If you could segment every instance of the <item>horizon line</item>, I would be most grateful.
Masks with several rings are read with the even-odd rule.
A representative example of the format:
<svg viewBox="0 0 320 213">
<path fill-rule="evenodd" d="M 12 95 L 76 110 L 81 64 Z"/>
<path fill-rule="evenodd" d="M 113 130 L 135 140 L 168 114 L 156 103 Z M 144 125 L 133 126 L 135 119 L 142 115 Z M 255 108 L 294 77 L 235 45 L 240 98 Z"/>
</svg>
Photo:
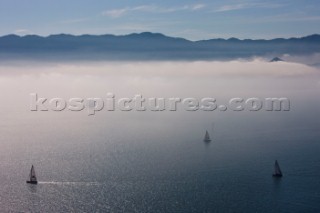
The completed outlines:
<svg viewBox="0 0 320 213">
<path fill-rule="evenodd" d="M 15 33 L 0 35 L 0 39 L 4 37 L 11 36 L 15 36 L 21 38 L 32 36 L 38 36 L 36 37 L 47 38 L 53 36 L 63 36 L 61 35 L 68 36 L 78 37 L 85 36 L 113 36 L 117 37 L 135 35 L 149 34 L 152 35 L 158 35 L 171 38 L 183 39 L 192 42 L 202 41 L 213 40 L 219 40 L 217 39 L 226 40 L 230 40 L 235 39 L 240 41 L 251 40 L 263 40 L 268 41 L 278 39 L 300 39 L 313 36 L 320 36 L 320 33 L 316 33 L 310 34 L 303 36 L 297 37 L 299 36 L 293 37 L 276 37 L 268 39 L 260 38 L 254 38 L 256 39 L 250 38 L 245 38 L 229 37 L 227 38 L 215 37 L 207 39 L 193 40 L 188 39 L 183 37 L 173 36 L 168 35 L 163 33 L 147 31 L 143 31 L 145 32 L 140 32 L 136 33 L 134 32 L 126 34 L 108 34 L 110 33 L 102 34 L 90 34 L 86 33 L 82 34 L 60 33 L 45 35 L 33 34 L 19 35 Z"/>
</svg>

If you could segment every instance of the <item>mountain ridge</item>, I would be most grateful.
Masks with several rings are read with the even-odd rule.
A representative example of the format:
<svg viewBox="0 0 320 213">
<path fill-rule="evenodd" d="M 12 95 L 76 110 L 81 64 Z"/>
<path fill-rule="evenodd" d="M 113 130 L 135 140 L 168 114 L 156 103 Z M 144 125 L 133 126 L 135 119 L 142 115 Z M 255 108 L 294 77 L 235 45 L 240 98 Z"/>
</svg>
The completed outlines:
<svg viewBox="0 0 320 213">
<path fill-rule="evenodd" d="M 168 36 L 164 34 L 151 32 L 145 31 L 147 32 L 135 33 L 125 34 L 121 35 L 109 34 L 83 34 L 77 35 L 65 33 L 53 34 L 51 34 L 47 36 L 42 36 L 35 34 L 29 34 L 21 36 L 16 34 L 9 34 L 0 36 L 0 39 L 7 37 L 21 38 L 34 37 L 40 38 L 67 37 L 71 38 L 84 37 L 122 37 L 151 38 L 149 37 L 158 38 L 164 38 L 181 39 L 192 42 L 209 41 L 213 40 L 238 41 L 265 41 L 286 40 L 307 40 L 320 41 L 320 34 L 317 34 L 317 33 L 304 36 L 300 37 L 280 38 L 279 37 L 270 39 L 252 39 L 248 38 L 242 39 L 234 37 L 226 38 L 218 38 L 204 39 L 193 41 L 182 37 L 178 37 Z"/>
<path fill-rule="evenodd" d="M 296 55 L 302 55 L 320 53 L 320 34 L 315 34 L 297 38 L 276 38 L 267 40 L 265 39 L 244 39 L 232 38 L 226 39 L 218 38 L 206 40 L 192 41 L 178 37 L 171 37 L 160 33 L 144 32 L 142 33 L 133 33 L 126 35 L 114 35 L 110 34 L 96 35 L 85 34 L 81 35 L 63 34 L 55 34 L 46 36 L 32 35 L 19 36 L 14 34 L 5 35 L 0 37 L 0 58 L 69 58 L 80 59 L 85 58 L 89 59 L 118 60 L 129 59 L 136 60 L 200 60 L 223 59 L 248 58 L 253 57 L 283 55 L 283 54 Z"/>
</svg>

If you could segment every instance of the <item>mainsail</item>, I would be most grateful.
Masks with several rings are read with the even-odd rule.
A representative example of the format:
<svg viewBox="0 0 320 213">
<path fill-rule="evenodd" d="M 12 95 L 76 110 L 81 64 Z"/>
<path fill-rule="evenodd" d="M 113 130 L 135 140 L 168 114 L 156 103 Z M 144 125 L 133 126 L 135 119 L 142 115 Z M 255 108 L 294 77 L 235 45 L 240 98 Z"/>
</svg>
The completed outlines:
<svg viewBox="0 0 320 213">
<path fill-rule="evenodd" d="M 282 177 L 282 172 L 279 165 L 278 161 L 276 159 L 274 167 L 274 172 L 273 176 L 280 177 Z"/>
<path fill-rule="evenodd" d="M 37 180 L 35 170 L 33 165 L 32 165 L 29 176 L 29 180 L 27 180 L 27 183 L 36 184 L 37 184 Z"/>
<path fill-rule="evenodd" d="M 211 141 L 208 131 L 206 131 L 204 139 L 205 142 L 210 142 Z"/>
<path fill-rule="evenodd" d="M 30 173 L 30 180 L 33 181 L 37 181 L 36 175 L 35 172 L 34 166 L 32 165 Z"/>
</svg>

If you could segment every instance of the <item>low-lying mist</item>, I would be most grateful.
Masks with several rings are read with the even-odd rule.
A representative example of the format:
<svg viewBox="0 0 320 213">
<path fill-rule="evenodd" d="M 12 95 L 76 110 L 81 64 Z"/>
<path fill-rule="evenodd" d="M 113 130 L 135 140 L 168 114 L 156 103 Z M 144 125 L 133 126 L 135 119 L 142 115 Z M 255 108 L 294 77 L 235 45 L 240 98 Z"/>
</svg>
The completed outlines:
<svg viewBox="0 0 320 213">
<path fill-rule="evenodd" d="M 3 114 L 3 125 L 17 123 L 17 116 L 25 124 L 35 122 L 50 120 L 53 116 L 56 122 L 88 119 L 99 120 L 109 119 L 115 122 L 131 122 L 136 123 L 157 121 L 187 123 L 191 120 L 201 125 L 219 121 L 224 122 L 225 126 L 232 125 L 241 126 L 262 124 L 268 126 L 278 124 L 288 125 L 297 124 L 294 120 L 304 123 L 303 126 L 313 125 L 318 121 L 320 105 L 318 97 L 320 86 L 319 69 L 301 64 L 285 62 L 278 62 L 272 63 L 257 59 L 252 61 L 210 62 L 206 61 L 186 62 L 79 62 L 58 63 L 24 62 L 7 63 L 0 66 L 0 86 L 1 92 L 0 97 L 2 101 L 0 108 Z M 169 98 L 173 97 L 186 98 L 215 98 L 218 104 L 226 104 L 231 98 L 258 98 L 262 100 L 266 98 L 289 98 L 291 105 L 290 112 L 228 112 L 216 110 L 212 112 L 188 112 L 184 111 L 172 112 L 114 112 L 102 111 L 96 112 L 94 116 L 87 116 L 87 112 L 71 112 L 66 110 L 62 112 L 30 112 L 30 93 L 35 93 L 41 98 L 62 98 L 66 100 L 73 98 L 106 98 L 108 93 L 113 93 L 117 99 L 122 98 L 131 98 L 139 93 L 145 98 Z"/>
<path fill-rule="evenodd" d="M 0 65 L 0 72 L 1 90 L 6 92 L 1 94 L 7 97 L 15 97 L 20 94 L 34 92 L 45 95 L 56 96 L 70 96 L 79 95 L 83 96 L 94 95 L 103 95 L 108 92 L 112 92 L 119 95 L 139 94 L 151 96 L 158 95 L 169 96 L 180 95 L 187 96 L 194 95 L 199 96 L 244 95 L 248 96 L 257 95 L 263 95 L 267 94 L 272 95 L 298 94 L 307 90 L 314 91 L 319 90 L 319 69 L 296 63 L 282 62 L 272 63 L 260 60 L 249 61 L 211 62 L 204 61 L 190 62 L 93 62 L 63 63 L 19 62 L 8 64 Z"/>
</svg>

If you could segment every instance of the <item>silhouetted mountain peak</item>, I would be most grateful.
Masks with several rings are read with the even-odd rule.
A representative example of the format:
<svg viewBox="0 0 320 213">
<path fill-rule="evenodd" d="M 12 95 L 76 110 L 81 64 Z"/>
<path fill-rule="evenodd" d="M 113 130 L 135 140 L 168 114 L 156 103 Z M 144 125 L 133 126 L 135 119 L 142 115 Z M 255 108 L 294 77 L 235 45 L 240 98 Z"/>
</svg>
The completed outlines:
<svg viewBox="0 0 320 213">
<path fill-rule="evenodd" d="M 53 34 L 46 37 L 49 38 L 55 38 L 60 39 L 67 38 L 71 38 L 78 37 L 74 35 L 61 33 L 62 34 Z"/>
<path fill-rule="evenodd" d="M 303 40 L 311 41 L 315 42 L 319 42 L 320 40 L 320 35 L 318 34 L 315 34 L 307 36 L 300 38 Z"/>
<path fill-rule="evenodd" d="M 7 34 L 9 35 L 5 35 L 1 37 L 0 38 L 7 39 L 12 39 L 19 38 L 21 37 L 15 34 Z"/>
<path fill-rule="evenodd" d="M 139 38 L 166 38 L 168 37 L 163 34 L 159 33 L 145 32 L 141 32 L 143 33 L 134 33 L 126 35 L 124 35 L 124 37 Z"/>
<path fill-rule="evenodd" d="M 274 57 L 271 61 L 270 59 L 270 62 L 275 62 L 284 61 L 284 60 L 278 57 Z"/>
<path fill-rule="evenodd" d="M 234 37 L 230 37 L 232 38 L 227 39 L 227 41 L 240 41 L 240 39 Z"/>
</svg>

